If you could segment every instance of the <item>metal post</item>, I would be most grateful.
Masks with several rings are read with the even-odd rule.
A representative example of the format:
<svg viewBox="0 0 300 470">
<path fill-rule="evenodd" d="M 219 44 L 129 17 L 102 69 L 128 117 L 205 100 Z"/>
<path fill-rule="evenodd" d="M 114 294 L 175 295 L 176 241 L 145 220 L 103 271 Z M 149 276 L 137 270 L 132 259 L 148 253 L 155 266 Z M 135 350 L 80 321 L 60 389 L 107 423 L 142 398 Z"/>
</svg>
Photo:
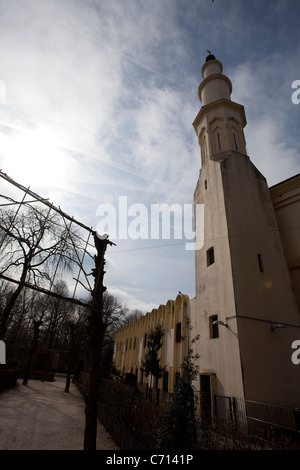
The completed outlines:
<svg viewBox="0 0 300 470">
<path fill-rule="evenodd" d="M 89 324 L 89 383 L 86 400 L 86 405 L 85 412 L 86 418 L 84 440 L 84 450 L 96 450 L 97 427 L 98 419 L 98 411 L 99 375 L 99 371 L 100 359 L 105 330 L 105 326 L 103 322 L 103 294 L 106 289 L 103 285 L 103 280 L 105 272 L 104 269 L 105 262 L 104 257 L 106 249 L 108 243 L 113 244 L 106 238 L 100 239 L 95 232 L 94 237 L 97 254 L 95 257 L 95 268 L 92 272 L 95 279 L 94 288 L 92 294 L 92 304 L 90 314 L 88 318 Z"/>
<path fill-rule="evenodd" d="M 70 323 L 69 327 L 70 331 L 69 351 L 68 354 L 68 365 L 66 383 L 65 388 L 65 392 L 69 394 L 70 381 L 72 370 L 73 363 L 74 347 L 74 333 L 75 327 L 74 323 Z"/>
</svg>

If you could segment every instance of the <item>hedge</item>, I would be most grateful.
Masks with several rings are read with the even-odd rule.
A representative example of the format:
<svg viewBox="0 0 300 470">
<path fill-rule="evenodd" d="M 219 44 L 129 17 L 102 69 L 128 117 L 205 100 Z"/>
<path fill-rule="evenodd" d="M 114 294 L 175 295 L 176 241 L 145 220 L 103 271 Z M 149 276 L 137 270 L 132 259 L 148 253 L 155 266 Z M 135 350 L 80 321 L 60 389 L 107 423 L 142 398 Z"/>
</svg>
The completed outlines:
<svg viewBox="0 0 300 470">
<path fill-rule="evenodd" d="M 140 448 L 147 450 L 152 450 L 157 448 L 157 434 L 161 418 L 162 408 L 157 406 L 155 403 L 146 401 L 136 387 L 126 385 L 111 379 L 102 379 L 100 383 L 99 396 L 99 404 L 106 409 L 109 413 L 123 428 L 127 432 L 136 440 Z"/>
</svg>

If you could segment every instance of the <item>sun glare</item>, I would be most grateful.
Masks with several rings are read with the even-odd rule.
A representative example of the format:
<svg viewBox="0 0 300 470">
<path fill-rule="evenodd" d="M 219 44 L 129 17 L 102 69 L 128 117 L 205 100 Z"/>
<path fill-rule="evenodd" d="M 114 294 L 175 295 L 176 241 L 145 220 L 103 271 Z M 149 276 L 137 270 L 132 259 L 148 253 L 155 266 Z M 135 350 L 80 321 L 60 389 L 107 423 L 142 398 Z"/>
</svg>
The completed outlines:
<svg viewBox="0 0 300 470">
<path fill-rule="evenodd" d="M 68 178 L 68 166 L 67 162 L 70 157 L 61 150 L 59 141 L 50 129 L 44 128 L 38 128 L 34 129 L 24 129 L 20 130 L 12 136 L 6 136 L 5 148 L 2 147 L 2 153 L 6 162 L 6 166 L 1 169 L 22 184 L 33 188 L 50 185 L 62 188 L 66 186 Z"/>
</svg>

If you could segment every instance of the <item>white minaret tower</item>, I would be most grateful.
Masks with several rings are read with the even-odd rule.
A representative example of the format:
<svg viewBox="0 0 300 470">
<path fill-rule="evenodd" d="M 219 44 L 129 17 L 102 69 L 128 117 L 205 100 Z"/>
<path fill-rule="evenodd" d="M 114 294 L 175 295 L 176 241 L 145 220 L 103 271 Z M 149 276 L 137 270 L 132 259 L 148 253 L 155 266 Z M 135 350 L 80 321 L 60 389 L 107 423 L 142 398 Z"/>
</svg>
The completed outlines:
<svg viewBox="0 0 300 470">
<path fill-rule="evenodd" d="M 194 195 L 194 205 L 202 204 L 204 208 L 204 227 L 196 220 L 196 234 L 204 233 L 204 245 L 195 252 L 195 268 L 196 286 L 195 315 L 196 329 L 201 337 L 199 342 L 200 366 L 200 387 L 202 391 L 275 403 L 294 404 L 299 401 L 300 375 L 291 361 L 291 344 L 299 335 L 300 317 L 292 290 L 288 269 L 266 180 L 253 164 L 247 155 L 244 131 L 246 120 L 244 108 L 231 100 L 232 83 L 223 73 L 223 65 L 210 53 L 202 69 L 203 80 L 199 87 L 198 94 L 202 107 L 193 124 L 200 145 L 202 166 Z M 284 325 L 280 328 L 274 329 L 274 325 Z"/>
<path fill-rule="evenodd" d="M 198 97 L 202 103 L 202 107 L 193 124 L 199 139 L 199 143 L 201 150 L 201 154 L 202 166 L 208 159 L 212 159 L 222 153 L 232 150 L 246 155 L 246 145 L 243 130 L 246 124 L 246 120 L 244 108 L 240 105 L 231 101 L 232 84 L 229 78 L 222 74 L 223 67 L 220 61 L 216 60 L 214 56 L 210 54 L 202 68 L 202 76 L 204 80 L 201 83 L 198 90 Z"/>
</svg>

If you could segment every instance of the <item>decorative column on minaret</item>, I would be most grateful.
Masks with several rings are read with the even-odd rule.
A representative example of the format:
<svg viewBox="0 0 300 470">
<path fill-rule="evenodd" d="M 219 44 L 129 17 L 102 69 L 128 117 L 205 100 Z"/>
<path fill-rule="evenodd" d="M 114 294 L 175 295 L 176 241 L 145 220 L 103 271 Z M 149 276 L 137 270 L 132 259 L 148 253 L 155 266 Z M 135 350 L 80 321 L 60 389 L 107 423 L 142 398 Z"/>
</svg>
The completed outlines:
<svg viewBox="0 0 300 470">
<path fill-rule="evenodd" d="M 232 85 L 230 79 L 226 76 L 222 74 L 223 68 L 222 63 L 215 59 L 215 55 L 209 54 L 202 68 L 202 76 L 204 80 L 201 83 L 198 90 L 198 97 L 202 103 L 202 107 L 193 124 L 195 130 L 198 137 L 201 150 L 201 156 L 202 166 L 208 160 L 228 151 L 235 151 L 246 155 L 246 144 L 243 129 L 246 124 L 246 120 L 244 107 L 232 101 L 231 100 Z"/>
</svg>

